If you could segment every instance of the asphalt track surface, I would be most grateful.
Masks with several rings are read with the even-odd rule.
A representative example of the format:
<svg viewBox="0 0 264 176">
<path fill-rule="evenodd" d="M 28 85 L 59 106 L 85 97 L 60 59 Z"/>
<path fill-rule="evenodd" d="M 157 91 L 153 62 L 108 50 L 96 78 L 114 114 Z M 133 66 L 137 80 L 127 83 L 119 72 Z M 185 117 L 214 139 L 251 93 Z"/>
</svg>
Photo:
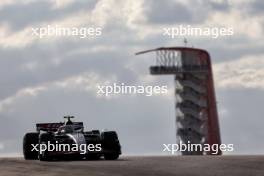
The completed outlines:
<svg viewBox="0 0 264 176">
<path fill-rule="evenodd" d="M 30 161 L 26 161 L 22 158 L 0 158 L 0 176 L 112 176 L 110 175 L 117 176 L 168 176 L 172 175 L 181 176 L 264 176 L 264 156 L 194 156 L 160 157 L 156 157 L 122 157 L 118 160 L 114 161 L 107 161 L 103 160 L 95 161 L 57 161 L 50 162 Z"/>
</svg>

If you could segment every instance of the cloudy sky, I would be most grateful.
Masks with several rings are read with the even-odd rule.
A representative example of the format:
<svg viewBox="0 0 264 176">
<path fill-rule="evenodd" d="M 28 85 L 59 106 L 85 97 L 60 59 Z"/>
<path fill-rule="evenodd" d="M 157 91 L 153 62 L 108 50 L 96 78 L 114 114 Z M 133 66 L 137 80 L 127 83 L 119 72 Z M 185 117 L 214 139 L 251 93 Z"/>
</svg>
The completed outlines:
<svg viewBox="0 0 264 176">
<path fill-rule="evenodd" d="M 35 130 L 34 125 L 38 122 L 56 122 L 62 120 L 63 115 L 75 115 L 78 121 L 84 121 L 86 129 L 115 129 L 119 134 L 124 154 L 162 154 L 162 143 L 175 143 L 175 125 L 174 98 L 172 94 L 147 97 L 143 95 L 132 96 L 126 95 L 105 98 L 97 95 L 96 85 L 108 82 L 115 82 L 140 85 L 168 85 L 170 90 L 174 90 L 173 76 L 149 76 L 148 68 L 154 61 L 153 55 L 134 56 L 134 52 L 164 46 L 183 46 L 183 37 L 177 37 L 173 39 L 163 35 L 163 28 L 181 25 L 191 25 L 201 27 L 234 27 L 234 36 L 214 38 L 197 36 L 187 37 L 189 45 L 208 50 L 211 55 L 213 64 L 219 113 L 222 142 L 227 144 L 233 143 L 235 151 L 229 154 L 263 154 L 264 142 L 263 122 L 264 106 L 264 19 L 263 13 L 264 1 L 250 0 L 166 0 L 162 1 L 146 0 L 48 0 L 1 0 L 0 5 L 0 105 L 0 156 L 21 155 L 22 149 L 22 138 L 26 132 Z M 94 26 L 102 28 L 102 36 L 81 39 L 75 36 L 56 37 L 52 36 L 40 39 L 32 34 L 32 28 L 42 27 L 49 25 L 59 25 L 63 27 L 89 27 Z"/>
</svg>

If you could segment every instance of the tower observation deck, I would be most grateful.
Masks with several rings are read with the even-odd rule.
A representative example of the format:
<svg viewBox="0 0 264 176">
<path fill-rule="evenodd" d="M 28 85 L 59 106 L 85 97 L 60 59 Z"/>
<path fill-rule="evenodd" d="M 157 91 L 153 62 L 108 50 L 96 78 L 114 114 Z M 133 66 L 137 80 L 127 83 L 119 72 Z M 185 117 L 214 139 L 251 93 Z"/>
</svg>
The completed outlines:
<svg viewBox="0 0 264 176">
<path fill-rule="evenodd" d="M 177 130 L 176 133 L 178 142 L 179 140 L 186 144 L 207 144 L 211 145 L 216 144 L 220 145 L 221 143 L 220 132 L 218 118 L 214 85 L 213 80 L 213 76 L 210 56 L 207 51 L 200 49 L 184 47 L 164 47 L 151 50 L 143 51 L 135 54 L 142 54 L 150 52 L 156 52 L 156 65 L 150 67 L 150 73 L 153 75 L 174 75 L 175 85 L 175 91 L 176 103 L 175 107 L 176 111 L 176 126 Z M 181 153 L 184 155 L 208 155 L 212 154 L 211 152 L 199 151 L 186 151 Z M 221 151 L 219 149 L 217 155 L 221 155 Z"/>
</svg>

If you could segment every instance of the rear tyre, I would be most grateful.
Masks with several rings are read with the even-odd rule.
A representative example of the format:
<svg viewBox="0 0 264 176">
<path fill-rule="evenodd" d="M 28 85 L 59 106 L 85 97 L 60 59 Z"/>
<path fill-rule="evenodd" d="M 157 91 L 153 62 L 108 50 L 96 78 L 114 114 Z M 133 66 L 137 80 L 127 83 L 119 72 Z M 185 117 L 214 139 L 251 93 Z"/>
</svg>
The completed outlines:
<svg viewBox="0 0 264 176">
<path fill-rule="evenodd" d="M 38 150 L 37 152 L 33 147 L 33 144 L 35 147 L 37 143 L 38 145 L 39 139 L 39 134 L 37 133 L 26 133 L 23 139 L 23 150 L 24 158 L 27 160 L 34 160 L 38 159 Z M 33 149 L 35 150 L 33 151 L 32 151 Z"/>
</svg>

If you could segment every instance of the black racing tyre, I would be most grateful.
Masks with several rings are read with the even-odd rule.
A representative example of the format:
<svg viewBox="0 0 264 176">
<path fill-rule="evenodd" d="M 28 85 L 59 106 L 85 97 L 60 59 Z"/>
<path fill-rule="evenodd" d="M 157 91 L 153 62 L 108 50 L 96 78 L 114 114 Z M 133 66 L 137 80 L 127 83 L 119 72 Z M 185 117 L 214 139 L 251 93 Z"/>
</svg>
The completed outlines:
<svg viewBox="0 0 264 176">
<path fill-rule="evenodd" d="M 105 161 L 106 160 L 117 160 L 119 157 L 119 153 L 106 153 L 108 154 L 104 154 Z"/>
<path fill-rule="evenodd" d="M 99 160 L 100 159 L 102 155 L 100 154 L 94 153 L 92 154 L 87 154 L 85 158 L 87 159 L 85 160 Z"/>
<path fill-rule="evenodd" d="M 51 143 L 52 139 L 52 135 L 48 133 L 44 133 L 40 135 L 39 139 L 39 143 L 42 144 L 47 144 L 49 140 Z M 50 156 L 48 151 L 46 150 L 40 153 L 39 151 L 38 156 L 38 157 L 40 161 L 51 161 L 52 159 L 52 157 Z"/>
<path fill-rule="evenodd" d="M 31 151 L 34 149 L 32 145 L 36 146 L 37 143 L 38 145 L 39 139 L 39 133 L 26 133 L 23 139 L 23 150 L 24 158 L 27 160 L 34 160 L 38 159 L 38 151 L 34 150 L 35 151 Z"/>
<path fill-rule="evenodd" d="M 103 148 L 109 149 L 113 149 L 118 150 L 120 145 L 119 146 L 119 142 L 117 134 L 115 131 L 109 131 L 105 132 L 101 132 L 103 133 L 101 135 L 102 139 Z"/>
<path fill-rule="evenodd" d="M 107 160 L 113 160 L 118 159 L 119 155 L 120 153 L 121 155 L 121 147 L 118 138 L 117 133 L 114 131 L 108 131 L 106 132 L 102 132 L 101 136 L 102 138 L 102 147 L 105 152 L 104 157 Z"/>
</svg>

